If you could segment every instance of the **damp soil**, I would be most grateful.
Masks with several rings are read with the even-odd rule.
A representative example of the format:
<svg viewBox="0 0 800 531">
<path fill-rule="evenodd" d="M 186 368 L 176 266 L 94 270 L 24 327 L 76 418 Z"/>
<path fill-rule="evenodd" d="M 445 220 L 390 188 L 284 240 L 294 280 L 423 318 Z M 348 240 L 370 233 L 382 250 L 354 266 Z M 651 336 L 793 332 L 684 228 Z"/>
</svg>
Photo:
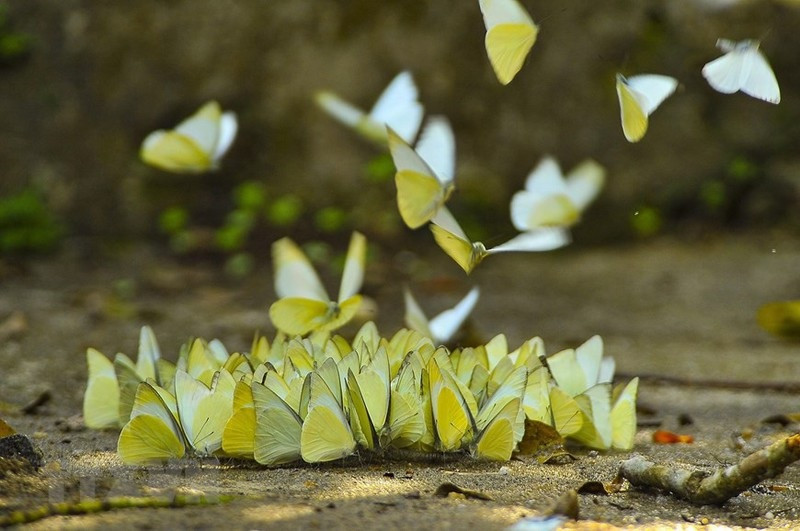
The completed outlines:
<svg viewBox="0 0 800 531">
<path fill-rule="evenodd" d="M 111 255 L 70 252 L 26 264 L 2 263 L 0 280 L 0 417 L 31 438 L 42 451 L 44 464 L 37 474 L 23 467 L 0 474 L 0 513 L 56 501 L 183 492 L 233 496 L 229 503 L 199 507 L 118 510 L 85 516 L 52 517 L 33 524 L 34 528 L 124 527 L 128 528 L 224 527 L 229 529 L 286 528 L 476 528 L 499 529 L 546 510 L 563 493 L 588 481 L 611 482 L 626 454 L 571 448 L 576 460 L 544 465 L 529 459 L 497 464 L 450 456 L 357 456 L 336 464 L 265 469 L 237 461 L 184 461 L 157 468 L 124 466 L 115 455 L 117 433 L 84 430 L 79 416 L 86 375 L 84 351 L 90 345 L 108 354 L 135 353 L 140 325 L 152 325 L 166 357 L 174 358 L 180 344 L 191 336 L 218 337 L 232 350 L 247 348 L 255 330 L 271 333 L 266 310 L 274 296 L 268 262 L 246 280 L 230 282 L 213 263 L 173 259 L 148 246 L 130 246 Z M 401 254 L 371 265 L 364 290 L 380 310 L 376 317 L 382 333 L 391 334 L 402 324 L 402 283 L 409 282 L 426 311 L 440 311 L 464 295 L 473 281 L 483 289 L 472 323 L 472 335 L 485 339 L 505 331 L 512 347 L 534 334 L 543 337 L 549 354 L 600 333 L 623 378 L 641 374 L 639 429 L 634 450 L 657 462 L 706 470 L 732 464 L 747 454 L 800 429 L 800 424 L 764 423 L 765 417 L 800 412 L 800 344 L 774 338 L 759 329 L 754 318 L 758 306 L 766 301 L 797 297 L 800 292 L 800 239 L 782 234 L 737 234 L 690 241 L 667 239 L 611 248 L 573 248 L 547 255 L 491 257 L 468 279 L 438 253 L 423 257 Z M 714 524 L 748 527 L 794 528 L 800 518 L 800 464 L 719 506 L 694 506 L 663 493 L 626 487 L 618 494 L 579 496 L 579 520 L 565 525 L 580 528 L 647 527 Z M 436 487 L 445 482 L 484 493 L 490 500 L 435 496 Z M 651 441 L 656 427 L 694 436 L 692 444 L 659 445 Z M 25 414 L 18 410 L 44 393 L 51 396 Z"/>
</svg>

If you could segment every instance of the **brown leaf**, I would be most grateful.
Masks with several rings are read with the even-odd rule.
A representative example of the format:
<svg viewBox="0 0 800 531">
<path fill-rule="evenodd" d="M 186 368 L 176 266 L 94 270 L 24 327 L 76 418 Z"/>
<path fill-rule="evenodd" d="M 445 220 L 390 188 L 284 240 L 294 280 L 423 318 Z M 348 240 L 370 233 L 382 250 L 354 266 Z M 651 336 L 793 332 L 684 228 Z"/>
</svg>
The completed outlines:
<svg viewBox="0 0 800 531">
<path fill-rule="evenodd" d="M 439 485 L 434 493 L 435 496 L 440 497 L 451 497 L 452 493 L 463 495 L 466 498 L 470 498 L 491 501 L 493 498 L 482 492 L 462 488 L 452 483 L 446 482 Z"/>
<path fill-rule="evenodd" d="M 553 459 L 568 456 L 574 458 L 566 449 L 564 445 L 564 439 L 552 426 L 535 420 L 526 419 L 525 424 L 525 432 L 523 438 L 519 444 L 518 455 L 524 455 L 535 456 L 540 463 L 544 463 L 551 462 Z"/>
<path fill-rule="evenodd" d="M 7 423 L 2 419 L 0 419 L 0 438 L 16 434 L 16 430 Z"/>
</svg>

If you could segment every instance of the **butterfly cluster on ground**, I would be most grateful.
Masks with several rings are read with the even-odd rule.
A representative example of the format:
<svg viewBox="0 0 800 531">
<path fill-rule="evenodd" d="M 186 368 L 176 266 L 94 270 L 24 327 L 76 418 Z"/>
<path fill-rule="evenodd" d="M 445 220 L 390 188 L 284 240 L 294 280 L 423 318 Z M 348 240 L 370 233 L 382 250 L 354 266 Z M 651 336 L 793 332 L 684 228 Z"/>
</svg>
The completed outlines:
<svg viewBox="0 0 800 531">
<path fill-rule="evenodd" d="M 120 353 L 111 361 L 95 349 L 88 349 L 89 378 L 84 400 L 84 420 L 93 429 L 121 428 L 117 451 L 125 464 L 148 465 L 186 456 L 222 456 L 253 460 L 267 467 L 302 461 L 310 463 L 338 460 L 360 452 L 460 452 L 482 459 L 504 461 L 510 459 L 525 434 L 526 418 L 549 424 L 561 434 L 591 448 L 629 450 L 636 431 L 636 399 L 638 378 L 612 389 L 613 359 L 603 356 L 603 342 L 597 335 L 578 347 L 546 356 L 542 339 L 533 337 L 511 352 L 502 333 L 481 346 L 449 350 L 416 330 L 402 329 L 389 338 L 381 337 L 373 321 L 361 326 L 351 342 L 328 332 L 318 332 L 306 337 L 278 333 L 271 342 L 257 333 L 248 353 L 229 353 L 220 341 L 195 338 L 182 346 L 175 364 L 163 359 L 153 331 L 146 326 L 141 329 L 137 362 Z"/>
</svg>

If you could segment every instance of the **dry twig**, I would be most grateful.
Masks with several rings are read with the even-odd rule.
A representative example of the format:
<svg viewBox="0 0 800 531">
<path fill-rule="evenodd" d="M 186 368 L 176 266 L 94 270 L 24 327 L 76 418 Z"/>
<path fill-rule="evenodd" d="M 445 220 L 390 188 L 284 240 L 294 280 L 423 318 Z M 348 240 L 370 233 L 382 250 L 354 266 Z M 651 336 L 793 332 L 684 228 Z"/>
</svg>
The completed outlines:
<svg viewBox="0 0 800 531">
<path fill-rule="evenodd" d="M 721 504 L 763 480 L 774 477 L 782 473 L 787 466 L 800 459 L 800 433 L 786 438 L 749 455 L 736 464 L 716 471 L 712 474 L 702 471 L 690 471 L 652 463 L 640 456 L 636 456 L 623 462 L 620 467 L 620 474 L 634 486 L 659 488 L 670 492 L 677 497 L 698 505 L 713 504 Z"/>
</svg>

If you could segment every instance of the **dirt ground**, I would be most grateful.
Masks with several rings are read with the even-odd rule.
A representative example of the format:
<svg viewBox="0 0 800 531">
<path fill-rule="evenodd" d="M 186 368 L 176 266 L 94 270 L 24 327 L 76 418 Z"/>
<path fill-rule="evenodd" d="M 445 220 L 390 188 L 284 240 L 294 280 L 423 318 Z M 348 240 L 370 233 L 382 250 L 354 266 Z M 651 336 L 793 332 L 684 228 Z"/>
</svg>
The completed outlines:
<svg viewBox="0 0 800 531">
<path fill-rule="evenodd" d="M 117 351 L 134 354 L 140 325 L 152 324 L 165 355 L 174 359 L 178 346 L 190 336 L 219 337 L 232 349 L 246 349 L 255 330 L 270 331 L 266 310 L 273 297 L 268 263 L 245 282 L 225 281 L 213 265 L 178 263 L 146 247 L 116 249 L 113 257 L 74 249 L 56 258 L 21 265 L 4 263 L 0 271 L 0 396 L 2 417 L 41 446 L 46 463 L 39 475 L 0 480 L 0 514 L 9 509 L 83 497 L 172 493 L 176 488 L 235 496 L 230 503 L 201 507 L 119 510 L 87 516 L 53 517 L 32 525 L 36 528 L 120 527 L 125 528 L 224 527 L 231 529 L 280 528 L 501 528 L 546 509 L 560 494 L 589 480 L 611 481 L 626 454 L 573 450 L 578 459 L 563 465 L 514 460 L 506 464 L 479 463 L 467 458 L 355 457 L 343 463 L 267 470 L 241 463 L 188 461 L 164 467 L 124 467 L 115 455 L 116 433 L 82 430 L 77 420 L 86 379 L 85 348 L 92 345 L 110 356 Z M 767 416 L 800 411 L 800 345 L 773 338 L 757 328 L 753 315 L 761 303 L 800 295 L 800 239 L 780 234 L 739 234 L 687 242 L 667 239 L 614 248 L 572 248 L 548 255 L 491 257 L 468 280 L 444 257 L 434 254 L 423 260 L 402 254 L 370 267 L 365 290 L 381 310 L 377 318 L 381 331 L 389 335 L 402 324 L 402 281 L 409 280 L 425 310 L 439 311 L 467 292 L 471 280 L 482 287 L 482 298 L 474 314 L 474 329 L 486 339 L 502 330 L 513 347 L 527 337 L 541 335 L 550 353 L 600 333 L 623 376 L 642 375 L 640 426 L 634 451 L 657 461 L 708 470 L 735 462 L 748 453 L 798 430 L 800 426 L 761 423 Z M 590 528 L 716 525 L 793 528 L 800 517 L 800 466 L 795 466 L 720 506 L 694 506 L 665 494 L 628 488 L 610 496 L 580 495 L 580 519 L 567 527 Z M 438 498 L 433 492 L 443 481 L 486 493 L 492 500 Z M 659 426 L 695 436 L 694 444 L 655 445 L 651 433 Z M 46 390 L 53 398 L 28 416 L 11 410 L 35 398 Z M 681 426 L 680 416 L 688 416 L 693 423 Z"/>
</svg>

